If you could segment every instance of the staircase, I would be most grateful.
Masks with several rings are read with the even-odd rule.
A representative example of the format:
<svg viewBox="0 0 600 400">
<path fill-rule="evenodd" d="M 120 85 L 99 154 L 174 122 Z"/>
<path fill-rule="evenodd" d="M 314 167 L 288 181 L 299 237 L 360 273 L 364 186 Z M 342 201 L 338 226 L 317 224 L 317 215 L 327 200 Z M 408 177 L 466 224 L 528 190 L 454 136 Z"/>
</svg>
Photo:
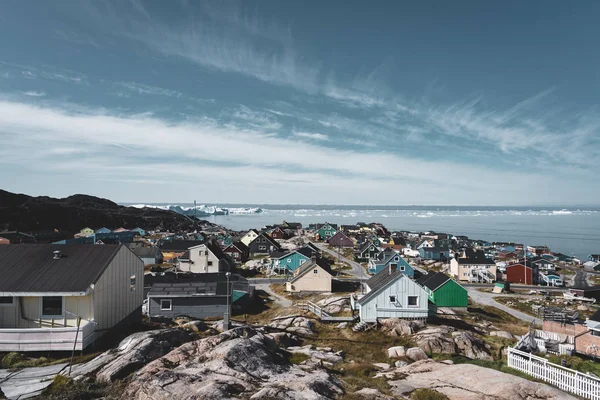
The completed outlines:
<svg viewBox="0 0 600 400">
<path fill-rule="evenodd" d="M 367 331 L 371 329 L 376 326 L 377 326 L 377 323 L 369 323 L 362 321 L 359 322 L 353 326 L 352 330 L 355 332 L 362 332 Z"/>
<path fill-rule="evenodd" d="M 481 269 L 471 270 L 470 280 L 471 282 L 473 281 L 485 283 L 493 283 L 495 279 L 493 279 L 489 271 Z"/>
</svg>

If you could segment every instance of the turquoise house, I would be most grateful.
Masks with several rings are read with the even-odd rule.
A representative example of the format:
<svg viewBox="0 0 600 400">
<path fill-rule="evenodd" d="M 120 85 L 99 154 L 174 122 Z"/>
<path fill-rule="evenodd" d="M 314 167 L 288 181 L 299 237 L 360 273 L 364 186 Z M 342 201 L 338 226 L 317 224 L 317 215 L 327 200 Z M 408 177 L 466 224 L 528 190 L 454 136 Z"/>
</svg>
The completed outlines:
<svg viewBox="0 0 600 400">
<path fill-rule="evenodd" d="M 382 260 L 378 260 L 370 259 L 368 265 L 368 272 L 371 274 L 376 274 L 383 270 L 387 268 L 391 268 L 393 270 L 397 269 L 397 270 L 405 275 L 410 277 L 414 277 L 414 271 L 413 267 L 396 252 L 384 252 Z"/>
<path fill-rule="evenodd" d="M 142 237 L 146 235 L 146 231 L 141 228 L 137 227 L 131 230 L 135 234 Z"/>
<path fill-rule="evenodd" d="M 326 223 L 320 227 L 317 232 L 318 238 L 320 240 L 328 241 L 329 239 L 337 233 L 337 231 L 333 226 L 328 223 Z"/>
<path fill-rule="evenodd" d="M 303 263 L 309 261 L 312 255 L 312 252 L 310 248 L 305 247 L 288 253 L 284 253 L 273 254 L 271 258 L 271 267 L 273 270 L 286 271 L 292 272 L 299 268 Z"/>
<path fill-rule="evenodd" d="M 105 227 L 103 227 L 98 229 L 94 232 L 97 233 L 110 233 L 113 231 Z"/>
</svg>

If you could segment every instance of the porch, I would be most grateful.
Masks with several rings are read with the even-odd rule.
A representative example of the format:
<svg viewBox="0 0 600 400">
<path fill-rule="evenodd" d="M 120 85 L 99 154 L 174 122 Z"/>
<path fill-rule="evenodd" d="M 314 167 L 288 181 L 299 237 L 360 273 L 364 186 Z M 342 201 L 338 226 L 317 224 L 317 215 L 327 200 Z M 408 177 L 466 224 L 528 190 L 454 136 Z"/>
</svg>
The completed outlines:
<svg viewBox="0 0 600 400">
<path fill-rule="evenodd" d="M 16 351 L 21 352 L 32 351 L 71 351 L 76 340 L 75 350 L 82 350 L 92 343 L 95 338 L 94 322 L 82 321 L 78 331 L 78 327 L 58 327 L 54 328 L 50 327 L 32 328 L 0 328 L 0 352 L 7 352 Z"/>
</svg>

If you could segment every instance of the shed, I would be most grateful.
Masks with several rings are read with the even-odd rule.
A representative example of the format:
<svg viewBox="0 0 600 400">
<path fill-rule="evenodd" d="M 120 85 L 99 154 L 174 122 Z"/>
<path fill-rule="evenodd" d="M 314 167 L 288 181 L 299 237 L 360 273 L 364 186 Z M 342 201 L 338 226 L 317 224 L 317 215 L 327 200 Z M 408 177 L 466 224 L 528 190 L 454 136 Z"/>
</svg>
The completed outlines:
<svg viewBox="0 0 600 400">
<path fill-rule="evenodd" d="M 455 281 L 446 275 L 440 272 L 431 272 L 423 276 L 417 281 L 425 290 L 429 296 L 429 300 L 438 307 L 464 308 L 468 307 L 468 294 L 467 290 Z"/>
</svg>

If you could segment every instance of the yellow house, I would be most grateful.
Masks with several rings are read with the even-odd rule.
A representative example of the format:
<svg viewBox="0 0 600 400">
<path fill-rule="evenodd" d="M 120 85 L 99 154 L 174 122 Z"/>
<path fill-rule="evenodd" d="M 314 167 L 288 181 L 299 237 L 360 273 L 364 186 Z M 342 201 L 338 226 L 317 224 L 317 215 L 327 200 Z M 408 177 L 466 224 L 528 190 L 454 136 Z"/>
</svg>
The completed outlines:
<svg viewBox="0 0 600 400">
<path fill-rule="evenodd" d="M 329 266 L 326 261 L 312 259 L 311 261 L 303 264 L 295 271 L 292 279 L 286 283 L 286 291 L 294 293 L 303 292 L 331 292 L 332 288 L 332 277 Z"/>
<path fill-rule="evenodd" d="M 124 245 L 59 245 L 31 244 L 0 246 L 0 297 L 0 352 L 23 351 L 63 351 L 82 350 L 112 328 L 126 325 L 141 317 L 141 308 L 143 300 L 143 285 L 144 263 Z"/>
<path fill-rule="evenodd" d="M 90 236 L 96 233 L 95 232 L 92 228 L 86 227 L 80 230 L 80 236 Z"/>
</svg>

